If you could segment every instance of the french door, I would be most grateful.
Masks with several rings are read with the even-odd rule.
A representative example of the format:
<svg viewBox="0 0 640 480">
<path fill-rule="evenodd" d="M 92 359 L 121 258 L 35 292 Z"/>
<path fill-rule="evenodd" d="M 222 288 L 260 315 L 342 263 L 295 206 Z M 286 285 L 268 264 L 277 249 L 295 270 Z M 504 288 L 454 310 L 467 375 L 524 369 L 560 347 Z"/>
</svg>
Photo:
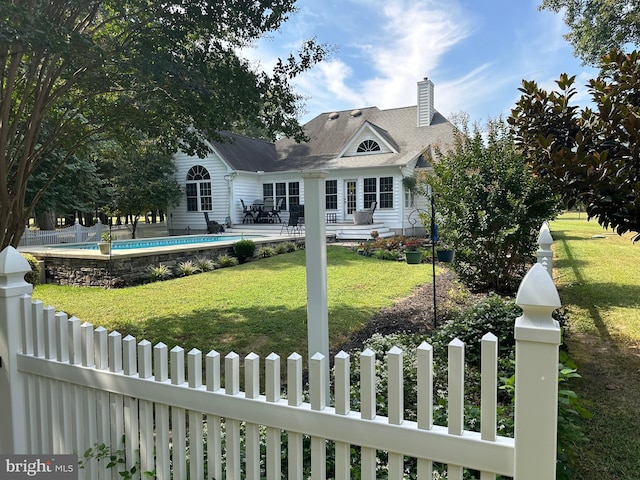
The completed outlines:
<svg viewBox="0 0 640 480">
<path fill-rule="evenodd" d="M 345 180 L 344 185 L 344 189 L 345 193 L 344 198 L 344 211 L 346 221 L 352 220 L 352 214 L 357 208 L 357 180 Z"/>
</svg>

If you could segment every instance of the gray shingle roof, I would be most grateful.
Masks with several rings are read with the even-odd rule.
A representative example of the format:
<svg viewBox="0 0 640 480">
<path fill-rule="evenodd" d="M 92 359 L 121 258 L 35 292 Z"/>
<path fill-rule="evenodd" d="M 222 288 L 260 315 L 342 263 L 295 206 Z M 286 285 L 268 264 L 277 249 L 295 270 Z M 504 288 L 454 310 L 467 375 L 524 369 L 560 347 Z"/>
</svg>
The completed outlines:
<svg viewBox="0 0 640 480">
<path fill-rule="evenodd" d="M 269 142 L 225 131 L 220 133 L 230 141 L 222 143 L 211 141 L 211 144 L 230 165 L 234 169 L 240 171 L 269 171 L 272 169 L 277 157 L 274 143 Z"/>
<path fill-rule="evenodd" d="M 234 143 L 213 144 L 234 169 L 248 171 L 284 171 L 326 169 L 326 170 L 386 166 L 404 166 L 412 162 L 427 148 L 438 146 L 444 148 L 453 144 L 454 126 L 439 113 L 435 112 L 431 125 L 424 127 L 417 127 L 417 106 L 383 110 L 373 107 L 361 109 L 361 115 L 351 116 L 351 110 L 320 114 L 304 126 L 309 142 L 299 144 L 288 138 L 276 141 L 275 145 L 239 135 L 224 133 L 234 139 Z M 365 122 L 369 123 L 371 129 L 396 149 L 399 153 L 379 153 L 337 158 Z"/>
</svg>

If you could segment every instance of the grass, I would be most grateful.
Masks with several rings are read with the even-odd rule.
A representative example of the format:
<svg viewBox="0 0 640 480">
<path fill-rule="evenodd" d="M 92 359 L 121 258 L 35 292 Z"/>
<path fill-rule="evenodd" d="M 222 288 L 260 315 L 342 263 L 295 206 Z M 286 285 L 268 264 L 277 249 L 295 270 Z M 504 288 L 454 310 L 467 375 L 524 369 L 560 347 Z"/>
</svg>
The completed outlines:
<svg viewBox="0 0 640 480">
<path fill-rule="evenodd" d="M 146 339 L 152 343 L 164 342 L 170 348 L 178 344 L 188 350 L 195 347 L 205 353 L 213 349 L 225 355 L 232 350 L 242 356 L 253 352 L 263 357 L 273 352 L 285 357 L 295 351 L 305 357 L 307 341 L 305 251 L 297 251 L 206 273 L 124 289 L 102 289 L 40 285 L 35 288 L 33 297 L 93 325 L 135 336 L 139 340 Z M 364 325 L 365 321 L 376 311 L 393 303 L 394 299 L 405 297 L 417 286 L 431 281 L 431 265 L 410 265 L 400 262 L 381 261 L 357 255 L 344 247 L 329 246 L 327 257 L 330 347 L 339 346 Z"/>
<path fill-rule="evenodd" d="M 570 317 L 569 344 L 570 354 L 578 362 L 578 370 L 583 378 L 574 382 L 573 387 L 586 402 L 594 417 L 584 424 L 588 442 L 582 449 L 577 478 L 585 480 L 629 480 L 638 478 L 640 469 L 640 385 L 640 276 L 637 269 L 640 264 L 640 244 L 632 245 L 629 234 L 621 237 L 603 229 L 594 221 L 587 222 L 584 214 L 571 213 L 562 216 L 551 224 L 555 255 L 555 275 L 562 302 L 568 309 Z"/>
</svg>

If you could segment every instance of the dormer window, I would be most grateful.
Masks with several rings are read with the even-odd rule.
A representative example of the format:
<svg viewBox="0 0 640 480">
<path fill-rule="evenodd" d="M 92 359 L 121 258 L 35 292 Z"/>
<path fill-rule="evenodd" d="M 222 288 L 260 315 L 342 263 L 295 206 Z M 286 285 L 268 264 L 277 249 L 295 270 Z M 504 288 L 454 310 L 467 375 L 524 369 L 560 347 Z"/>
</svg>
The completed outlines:
<svg viewBox="0 0 640 480">
<path fill-rule="evenodd" d="M 357 148 L 357 153 L 364 153 L 380 151 L 380 146 L 376 141 L 372 140 L 365 140 L 359 144 Z"/>
</svg>

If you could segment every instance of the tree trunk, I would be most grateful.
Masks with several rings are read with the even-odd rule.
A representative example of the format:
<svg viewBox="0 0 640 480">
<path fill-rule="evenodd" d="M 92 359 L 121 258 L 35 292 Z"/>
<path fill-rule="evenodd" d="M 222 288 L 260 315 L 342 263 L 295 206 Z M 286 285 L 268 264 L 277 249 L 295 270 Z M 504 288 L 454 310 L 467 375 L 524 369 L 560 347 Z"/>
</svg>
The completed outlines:
<svg viewBox="0 0 640 480">
<path fill-rule="evenodd" d="M 36 213 L 36 223 L 40 230 L 55 230 L 56 226 L 56 214 L 53 210 L 49 209 L 47 211 Z"/>
<path fill-rule="evenodd" d="M 132 220 L 131 229 L 130 228 L 132 235 L 132 239 L 136 239 L 136 232 L 139 219 L 139 215 L 133 215 L 131 216 Z"/>
<path fill-rule="evenodd" d="M 90 227 L 94 225 L 94 218 L 92 213 L 90 212 L 85 212 L 81 214 L 81 218 L 83 218 L 83 225 L 87 227 Z"/>
</svg>

